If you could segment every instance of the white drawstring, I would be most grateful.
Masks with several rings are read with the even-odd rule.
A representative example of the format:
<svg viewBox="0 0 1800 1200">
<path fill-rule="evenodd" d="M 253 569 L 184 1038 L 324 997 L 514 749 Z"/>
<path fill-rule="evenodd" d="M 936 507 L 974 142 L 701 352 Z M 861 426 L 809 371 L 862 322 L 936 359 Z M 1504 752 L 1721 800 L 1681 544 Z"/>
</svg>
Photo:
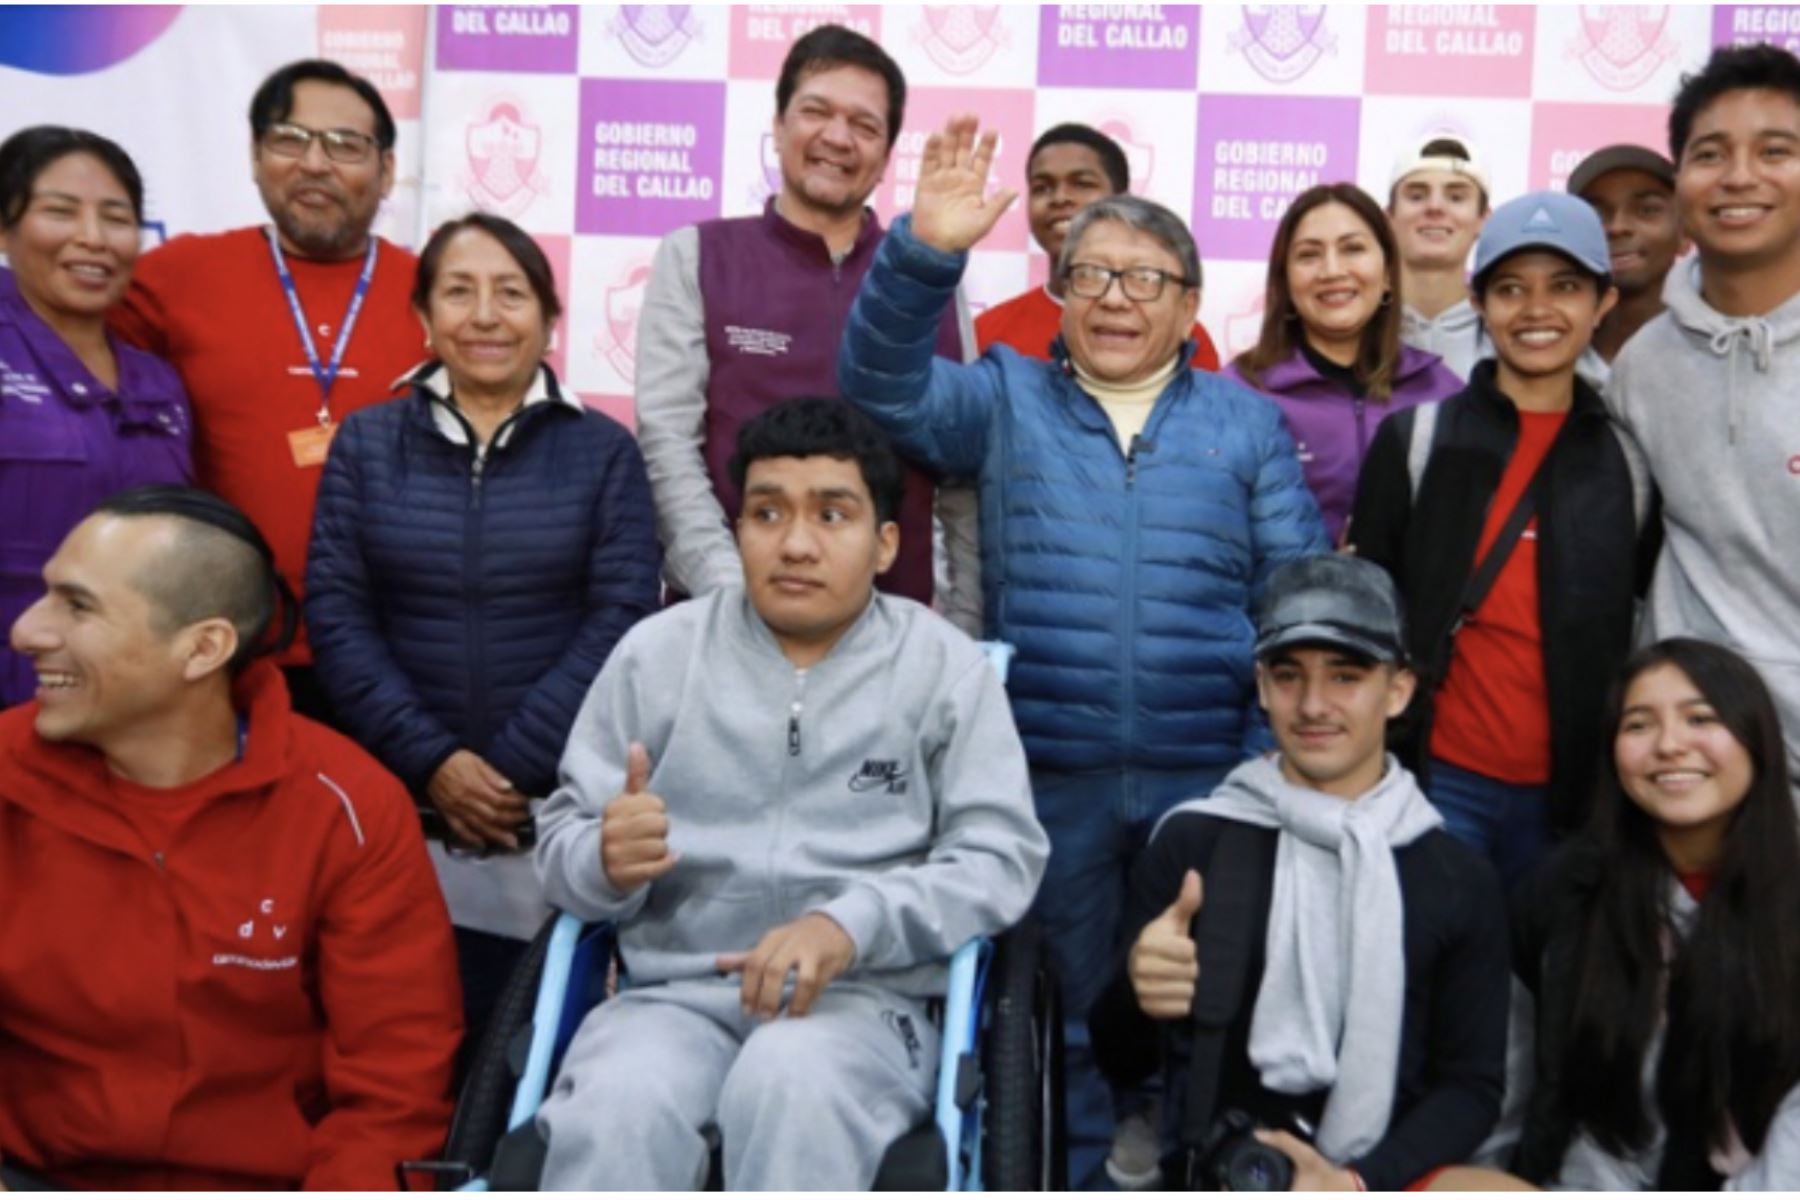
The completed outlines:
<svg viewBox="0 0 1800 1200">
<path fill-rule="evenodd" d="M 1772 328 L 1764 318 L 1753 317 L 1734 320 L 1711 335 L 1709 346 L 1715 355 L 1730 358 L 1728 390 L 1728 441 L 1735 446 L 1739 423 L 1739 409 L 1737 357 L 1735 350 L 1740 340 L 1748 344 L 1758 373 L 1766 373 L 1771 369 L 1774 337 Z"/>
</svg>

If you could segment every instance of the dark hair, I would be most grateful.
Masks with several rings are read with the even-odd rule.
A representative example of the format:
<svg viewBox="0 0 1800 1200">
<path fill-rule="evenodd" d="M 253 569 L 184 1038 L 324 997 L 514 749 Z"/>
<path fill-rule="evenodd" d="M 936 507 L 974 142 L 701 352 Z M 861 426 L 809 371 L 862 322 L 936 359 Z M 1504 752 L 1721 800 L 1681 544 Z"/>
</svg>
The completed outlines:
<svg viewBox="0 0 1800 1200">
<path fill-rule="evenodd" d="M 430 294 L 448 243 L 457 234 L 470 229 L 480 230 L 497 240 L 520 267 L 540 304 L 547 327 L 555 322 L 563 310 L 556 293 L 554 277 L 548 258 L 535 240 L 515 223 L 503 217 L 481 212 L 472 212 L 462 217 L 446 221 L 433 232 L 419 255 L 411 301 L 414 308 L 423 314 L 429 311 Z"/>
<path fill-rule="evenodd" d="M 1304 343 L 1305 331 L 1288 282 L 1288 264 L 1298 226 L 1308 213 L 1333 202 L 1349 208 L 1367 227 L 1384 255 L 1388 297 L 1362 330 L 1354 369 L 1370 400 L 1385 402 L 1391 395 L 1402 352 L 1402 278 L 1400 256 L 1391 225 L 1376 200 L 1352 182 L 1315 185 L 1295 198 L 1278 225 L 1268 263 L 1263 320 L 1257 344 L 1237 357 L 1234 365 L 1253 386 L 1261 386 L 1261 373 L 1288 359 Z"/>
<path fill-rule="evenodd" d="M 728 470 L 734 486 L 742 493 L 750 464 L 768 458 L 824 456 L 842 460 L 855 459 L 872 499 L 878 524 L 897 519 L 903 495 L 902 467 L 886 435 L 861 413 L 842 400 L 806 397 L 782 402 L 755 417 L 741 428 Z"/>
<path fill-rule="evenodd" d="M 370 107 L 374 117 L 376 142 L 382 151 L 392 150 L 396 140 L 396 125 L 389 109 L 377 88 L 368 80 L 347 70 L 337 63 L 322 59 L 303 59 L 284 65 L 266 78 L 252 97 L 249 108 L 249 118 L 253 137 L 260 140 L 271 125 L 288 119 L 292 111 L 294 87 L 300 82 L 317 81 L 350 89 Z"/>
<path fill-rule="evenodd" d="M 1458 137 L 1444 136 L 1431 139 L 1420 147 L 1418 153 L 1421 158 L 1447 158 L 1465 163 L 1472 162 L 1474 157 L 1467 144 Z M 1474 183 L 1480 199 L 1480 212 L 1486 214 L 1490 209 L 1490 198 L 1485 187 L 1471 177 L 1470 182 Z M 1392 208 L 1401 180 L 1390 186 L 1388 204 Z"/>
<path fill-rule="evenodd" d="M 228 669 L 235 674 L 256 657 L 283 652 L 293 641 L 299 623 L 299 608 L 292 590 L 276 569 L 272 550 L 254 523 L 236 506 L 210 492 L 186 486 L 160 484 L 138 486 L 114 494 L 98 506 L 94 513 L 126 518 L 167 517 L 179 522 L 181 533 L 174 550 L 149 567 L 136 584 L 159 607 L 165 628 L 176 629 L 210 617 L 225 617 L 237 630 L 239 643 Z"/>
<path fill-rule="evenodd" d="M 888 94 L 887 145 L 891 148 L 902 126 L 906 99 L 906 82 L 900 67 L 883 48 L 867 37 L 841 25 L 824 23 L 794 41 L 783 62 L 776 84 L 777 115 L 784 114 L 801 81 L 812 74 L 844 66 L 859 67 L 880 76 L 886 84 Z"/>
<path fill-rule="evenodd" d="M 1097 129 L 1081 123 L 1062 123 L 1054 126 L 1040 134 L 1031 147 L 1026 160 L 1028 174 L 1031 164 L 1041 150 L 1050 145 L 1073 144 L 1084 146 L 1095 153 L 1116 194 L 1129 192 L 1130 180 L 1128 160 L 1122 148 L 1116 140 Z"/>
<path fill-rule="evenodd" d="M 99 160 L 126 191 L 136 220 L 142 224 L 144 190 L 141 175 L 127 152 L 114 141 L 86 130 L 63 126 L 41 125 L 21 129 L 0 143 L 0 229 L 11 229 L 21 220 L 29 205 L 33 186 L 43 171 L 67 155 L 86 153 Z"/>
<path fill-rule="evenodd" d="M 1683 74 L 1668 117 L 1670 154 L 1678 169 L 1694 123 L 1701 111 L 1728 92 L 1749 89 L 1766 89 L 1784 93 L 1800 105 L 1800 60 L 1787 50 L 1768 44 L 1716 48 L 1700 72 Z"/>
<path fill-rule="evenodd" d="M 1753 1153 L 1760 1149 L 1782 1098 L 1800 1078 L 1800 857 L 1800 839 L 1779 721 L 1769 690 L 1753 668 L 1728 648 L 1679 637 L 1639 650 L 1625 664 L 1608 697 L 1606 764 L 1583 837 L 1599 866 L 1593 894 L 1581 913 L 1581 952 L 1574 979 L 1575 998 L 1562 1069 L 1567 1114 L 1610 1152 L 1623 1155 L 1645 1148 L 1654 1128 L 1641 1100 L 1643 1063 L 1665 1008 L 1663 984 L 1666 972 L 1666 1030 L 1656 1088 L 1658 1105 L 1671 1128 L 1692 1130 L 1712 1148 L 1723 1146 L 1729 1121 Z M 1626 794 L 1611 759 L 1628 687 L 1644 672 L 1667 665 L 1687 676 L 1751 760 L 1753 778 L 1725 833 L 1722 860 L 1684 941 L 1672 930 L 1668 896 L 1673 874 L 1652 818 Z"/>
</svg>

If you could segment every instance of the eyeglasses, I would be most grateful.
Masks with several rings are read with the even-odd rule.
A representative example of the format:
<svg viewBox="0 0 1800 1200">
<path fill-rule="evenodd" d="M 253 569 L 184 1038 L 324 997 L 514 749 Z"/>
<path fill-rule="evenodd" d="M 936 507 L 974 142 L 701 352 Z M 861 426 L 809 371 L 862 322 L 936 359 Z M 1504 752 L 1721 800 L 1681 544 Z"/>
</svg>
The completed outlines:
<svg viewBox="0 0 1800 1200">
<path fill-rule="evenodd" d="M 1195 286 L 1183 276 L 1152 267 L 1135 267 L 1117 270 L 1090 263 L 1074 263 L 1067 269 L 1065 280 L 1069 291 L 1080 298 L 1097 299 L 1105 295 L 1115 279 L 1119 280 L 1124 296 L 1132 301 L 1147 302 L 1159 299 L 1167 283 L 1174 282 L 1184 288 Z"/>
<path fill-rule="evenodd" d="M 347 129 L 314 130 L 294 123 L 284 122 L 270 125 L 262 136 L 262 144 L 271 153 L 279 157 L 296 159 L 304 157 L 314 139 L 319 139 L 327 159 L 344 164 L 353 164 L 365 162 L 377 146 L 375 139 L 358 131 Z"/>
</svg>

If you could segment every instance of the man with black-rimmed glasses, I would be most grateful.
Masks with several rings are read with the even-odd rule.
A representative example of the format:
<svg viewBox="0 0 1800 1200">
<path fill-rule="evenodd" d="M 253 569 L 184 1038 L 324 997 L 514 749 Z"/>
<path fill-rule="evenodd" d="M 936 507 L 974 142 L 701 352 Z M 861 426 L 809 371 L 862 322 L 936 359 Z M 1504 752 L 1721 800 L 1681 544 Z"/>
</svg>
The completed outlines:
<svg viewBox="0 0 1800 1200">
<path fill-rule="evenodd" d="M 1052 855 L 1036 907 L 1063 984 L 1067 1027 L 1071 1186 L 1097 1183 L 1114 1115 L 1089 1053 L 1085 1016 L 1116 962 L 1127 866 L 1160 815 L 1181 799 L 1208 793 L 1256 741 L 1251 613 L 1269 572 L 1283 560 L 1328 550 L 1324 527 L 1277 407 L 1245 387 L 1189 366 L 1200 279 L 1198 250 L 1182 219 L 1158 204 L 1129 195 L 1100 199 L 1073 218 L 1057 266 L 1066 293 L 1060 333 L 1047 363 L 996 345 L 972 366 L 932 359 L 931 338 L 974 246 L 992 227 L 1014 196 L 986 194 L 996 135 L 978 137 L 973 116 L 955 119 L 926 143 L 914 210 L 891 228 L 852 308 L 838 368 L 839 389 L 917 460 L 952 477 L 979 479 L 985 630 L 1018 649 L 1008 687 L 1030 764 L 1038 816 L 1051 836 Z M 1128 1185 L 1153 1179 L 1154 1143 L 1147 1165 L 1116 1154 L 1112 1175 Z"/>
<path fill-rule="evenodd" d="M 409 251 L 372 233 L 380 206 L 395 182 L 395 121 L 372 83 L 327 60 L 301 60 L 278 69 L 259 87 L 249 106 L 252 175 L 273 224 L 177 238 L 139 259 L 125 302 L 113 311 L 115 324 L 124 338 L 168 359 L 180 373 L 193 406 L 197 481 L 244 509 L 271 543 L 282 576 L 300 592 L 318 479 L 334 432 L 350 412 L 390 397 L 392 382 L 426 355 L 421 331 L 408 303 L 417 261 Z M 314 679 L 304 635 L 281 660 L 298 711 L 329 721 L 329 707 Z"/>
</svg>

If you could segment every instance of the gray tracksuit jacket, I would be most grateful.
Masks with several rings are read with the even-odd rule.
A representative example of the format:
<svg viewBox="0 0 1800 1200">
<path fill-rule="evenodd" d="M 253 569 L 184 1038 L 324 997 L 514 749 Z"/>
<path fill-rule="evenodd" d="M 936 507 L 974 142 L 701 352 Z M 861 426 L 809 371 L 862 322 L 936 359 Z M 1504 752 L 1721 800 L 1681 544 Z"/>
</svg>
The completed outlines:
<svg viewBox="0 0 1800 1200">
<path fill-rule="evenodd" d="M 845 928 L 857 948 L 850 975 L 914 996 L 942 993 L 947 959 L 969 938 L 996 934 L 1024 916 L 1043 873 L 1049 843 L 1034 814 L 1025 758 L 1003 688 L 978 645 L 921 604 L 880 593 L 824 659 L 804 672 L 791 666 L 740 585 L 717 590 L 641 621 L 621 640 L 585 699 L 561 763 L 559 787 L 539 814 L 538 870 L 549 903 L 588 920 L 614 920 L 634 984 L 715 975 L 717 955 L 751 949 L 772 928 L 819 910 Z M 623 788 L 630 742 L 644 742 L 652 761 L 649 789 L 666 803 L 675 868 L 650 885 L 622 893 L 603 874 L 600 846 L 603 807 Z"/>
<path fill-rule="evenodd" d="M 1606 399 L 1631 451 L 1642 454 L 1662 496 L 1665 542 L 1651 585 L 1640 642 L 1684 634 L 1732 646 L 1755 666 L 1774 695 L 1781 716 L 1790 762 L 1800 769 L 1800 568 L 1794 557 L 1800 542 L 1800 294 L 1762 317 L 1728 318 L 1700 296 L 1697 259 L 1675 265 L 1664 284 L 1665 311 L 1642 328 L 1618 355 Z"/>
</svg>

